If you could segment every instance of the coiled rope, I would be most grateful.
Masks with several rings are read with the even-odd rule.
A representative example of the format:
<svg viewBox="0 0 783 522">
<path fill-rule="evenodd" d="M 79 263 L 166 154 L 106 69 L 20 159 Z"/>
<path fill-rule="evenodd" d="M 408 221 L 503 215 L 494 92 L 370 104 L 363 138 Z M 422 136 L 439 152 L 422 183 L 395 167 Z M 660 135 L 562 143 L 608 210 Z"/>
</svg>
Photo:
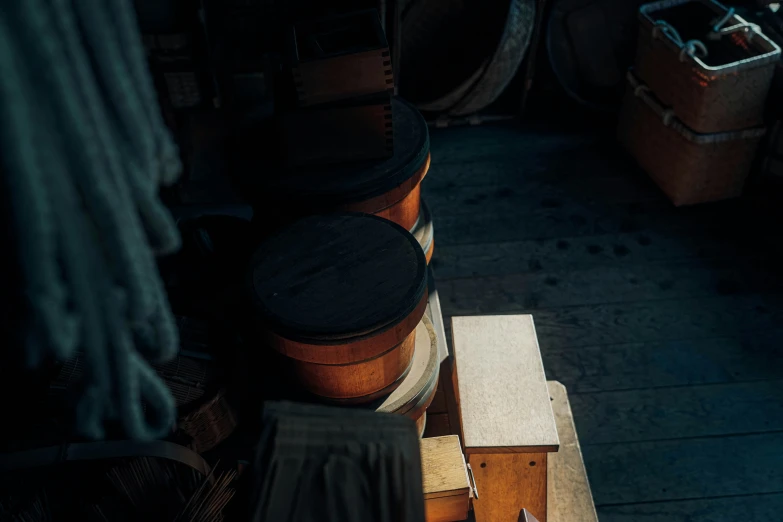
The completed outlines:
<svg viewBox="0 0 783 522">
<path fill-rule="evenodd" d="M 160 185 L 172 183 L 181 171 L 176 147 L 162 121 L 130 1 L 26 0 L 0 3 L 0 163 L 16 232 L 24 291 L 25 341 L 23 346 L 28 364 L 35 367 L 52 358 L 62 361 L 81 352 L 85 359 L 85 381 L 74 419 L 81 435 L 95 439 L 105 438 L 107 421 L 119 422 L 128 437 L 138 439 L 157 438 L 169 432 L 175 420 L 174 400 L 148 363 L 172 359 L 178 348 L 177 330 L 157 270 L 155 255 L 176 251 L 180 242 L 176 226 L 157 196 Z"/>
</svg>

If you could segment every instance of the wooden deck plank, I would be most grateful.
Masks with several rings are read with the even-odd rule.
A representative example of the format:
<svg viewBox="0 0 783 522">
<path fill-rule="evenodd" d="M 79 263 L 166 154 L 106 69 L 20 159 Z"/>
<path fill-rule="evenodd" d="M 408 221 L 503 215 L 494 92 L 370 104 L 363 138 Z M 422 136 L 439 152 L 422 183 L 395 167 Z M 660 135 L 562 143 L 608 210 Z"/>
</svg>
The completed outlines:
<svg viewBox="0 0 783 522">
<path fill-rule="evenodd" d="M 783 493 L 772 493 L 774 494 L 739 496 L 713 499 L 700 499 L 615 506 L 605 506 L 598 509 L 601 522 L 736 522 L 740 521 L 755 522 L 780 522 L 783 511 Z"/>
<path fill-rule="evenodd" d="M 454 128 L 443 131 L 435 129 L 431 134 L 431 152 L 436 164 L 446 166 L 463 165 L 467 162 L 489 164 L 516 162 L 522 157 L 531 160 L 521 165 L 529 172 L 538 167 L 543 172 L 548 165 L 551 172 L 562 172 L 574 176 L 585 175 L 584 172 L 574 171 L 570 168 L 556 169 L 548 160 L 569 151 L 575 154 L 587 154 L 594 150 L 597 138 L 579 133 L 564 133 L 557 130 L 543 131 L 537 128 L 526 128 L 514 124 L 485 126 L 474 128 Z M 482 178 L 475 176 L 463 177 L 451 173 L 447 176 L 463 183 Z"/>
<path fill-rule="evenodd" d="M 700 437 L 783 431 L 783 380 L 736 383 L 581 394 L 572 396 L 571 403 L 583 445 L 606 443 L 617 443 L 682 438 Z"/>
<path fill-rule="evenodd" d="M 493 308 L 507 312 L 522 312 L 533 309 L 595 304 L 717 296 L 781 290 L 783 286 L 779 277 L 760 268 L 759 260 L 709 259 L 653 263 L 641 265 L 621 265 L 613 268 L 594 267 L 578 270 L 543 270 L 539 272 L 487 277 L 453 279 L 439 282 L 441 292 L 449 297 L 449 311 L 453 314 L 465 315 L 477 312 L 477 303 L 490 303 Z"/>
<path fill-rule="evenodd" d="M 783 323 L 783 295 L 745 295 L 671 300 L 648 301 L 529 310 L 535 315 L 539 341 L 543 351 L 618 343 L 653 342 L 673 340 L 721 337 L 738 337 L 755 332 L 775 329 Z M 510 311 L 492 303 L 477 303 L 474 314 L 503 313 Z M 445 316 L 455 315 L 451 307 L 451 296 L 441 287 L 441 301 Z"/>
<path fill-rule="evenodd" d="M 533 313 L 548 378 L 561 380 L 568 388 L 577 425 L 588 421 L 580 438 L 600 442 L 582 447 L 601 522 L 712 522 L 781 520 L 783 487 L 783 434 L 769 431 L 780 427 L 780 399 L 773 384 L 765 381 L 783 379 L 783 298 L 777 285 L 775 253 L 761 245 L 762 234 L 779 237 L 782 230 L 763 230 L 741 201 L 675 209 L 619 149 L 612 135 L 565 133 L 553 128 L 506 125 L 433 131 L 433 164 L 424 186 L 436 228 L 435 266 L 444 315 Z M 763 433 L 739 435 L 749 430 Z"/>
<path fill-rule="evenodd" d="M 589 482 L 585 469 L 579 442 L 566 389 L 561 383 L 554 381 L 547 382 L 560 440 L 560 450 L 548 456 L 547 489 L 548 522 L 598 522 Z"/>
<path fill-rule="evenodd" d="M 651 442 L 583 446 L 583 453 L 597 508 L 604 504 L 617 504 L 782 492 L 783 485 L 783 433 Z"/>
<path fill-rule="evenodd" d="M 459 185 L 438 190 L 428 189 L 425 183 L 424 195 L 430 206 L 437 209 L 439 217 L 459 215 L 474 215 L 479 208 L 491 206 L 493 212 L 502 213 L 516 212 L 520 209 L 554 209 L 596 204 L 617 203 L 625 203 L 650 200 L 659 200 L 663 197 L 649 190 L 648 180 L 639 176 L 615 176 L 608 177 L 581 178 L 555 183 L 548 179 L 530 180 L 524 185 L 512 188 L 507 185 L 487 185 L 479 186 Z"/>
<path fill-rule="evenodd" d="M 685 238 L 659 233 L 638 232 L 634 233 L 617 233 L 569 238 L 454 245 L 439 245 L 433 263 L 438 269 L 438 281 L 452 278 L 499 276 L 548 270 L 575 270 L 602 266 L 606 271 L 622 265 L 631 265 L 658 262 L 716 258 L 730 259 L 759 256 L 758 248 L 754 245 L 707 235 L 693 235 Z"/>
<path fill-rule="evenodd" d="M 438 244 L 453 245 L 588 236 L 601 234 L 643 232 L 689 235 L 720 230 L 724 233 L 729 233 L 723 228 L 738 226 L 729 219 L 733 208 L 732 202 L 717 204 L 708 207 L 679 209 L 674 213 L 669 202 L 656 200 L 598 205 L 575 205 L 554 209 L 540 208 L 530 209 L 524 208 L 506 212 L 494 212 L 492 202 L 479 206 L 473 214 L 443 215 L 440 207 L 430 206 L 436 228 Z"/>
<path fill-rule="evenodd" d="M 734 382 L 783 379 L 783 365 L 779 364 L 783 356 L 783 329 L 766 331 L 752 331 L 738 337 L 728 337 L 588 346 L 572 349 L 556 350 L 551 346 L 542 353 L 548 378 L 558 380 L 566 384 L 571 395 L 590 392 Z"/>
</svg>

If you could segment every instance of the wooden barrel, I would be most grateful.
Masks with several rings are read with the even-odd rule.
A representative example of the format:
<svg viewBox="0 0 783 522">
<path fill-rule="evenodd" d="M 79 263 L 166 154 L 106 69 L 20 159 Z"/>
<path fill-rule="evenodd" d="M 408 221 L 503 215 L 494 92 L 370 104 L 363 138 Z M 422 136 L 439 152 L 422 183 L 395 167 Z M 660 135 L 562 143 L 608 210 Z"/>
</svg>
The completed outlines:
<svg viewBox="0 0 783 522">
<path fill-rule="evenodd" d="M 439 371 L 439 362 L 437 337 L 433 326 L 428 317 L 424 316 L 415 331 L 415 348 L 410 370 L 402 382 L 383 402 L 375 411 L 405 415 L 413 419 L 416 423 L 420 434 L 424 432 L 426 421 L 426 410 L 432 402 L 437 387 Z"/>
<path fill-rule="evenodd" d="M 434 229 L 430 211 L 422 199 L 418 220 L 411 230 L 411 234 L 415 237 L 421 246 L 428 264 L 431 260 L 434 250 Z"/>
<path fill-rule="evenodd" d="M 265 342 L 288 359 L 301 386 L 309 392 L 327 399 L 344 400 L 348 399 L 371 400 L 379 393 L 389 393 L 409 369 L 414 350 L 414 330 L 424 314 L 427 302 L 426 259 L 420 245 L 408 231 L 390 221 L 366 214 L 338 213 L 303 218 L 265 241 L 254 254 L 249 275 L 249 288 L 256 307 L 260 330 Z"/>
<path fill-rule="evenodd" d="M 559 83 L 570 97 L 579 103 L 595 110 L 613 111 L 618 108 L 625 92 L 625 78 L 627 70 L 634 62 L 637 40 L 637 13 L 644 0 L 631 0 L 620 2 L 613 0 L 555 0 L 552 5 L 547 26 L 546 43 L 550 66 Z"/>
<path fill-rule="evenodd" d="M 481 110 L 496 100 L 512 80 L 525 54 L 533 31 L 535 18 L 535 0 L 513 0 L 489 2 L 457 0 L 408 0 L 402 10 L 402 35 L 399 59 L 400 74 L 399 79 L 401 92 L 425 112 L 446 114 L 454 116 L 467 115 Z M 458 60 L 449 59 L 450 56 L 459 56 Z"/>
<path fill-rule="evenodd" d="M 399 98 L 393 98 L 392 103 L 392 121 L 394 136 L 394 155 L 386 160 L 356 162 L 294 169 L 276 168 L 262 170 L 250 191 L 256 195 L 254 222 L 263 235 L 267 235 L 298 218 L 306 215 L 337 211 L 363 212 L 385 218 L 411 231 L 418 218 L 421 198 L 420 185 L 429 168 L 430 160 L 429 149 L 430 145 L 427 124 L 416 108 Z"/>
</svg>

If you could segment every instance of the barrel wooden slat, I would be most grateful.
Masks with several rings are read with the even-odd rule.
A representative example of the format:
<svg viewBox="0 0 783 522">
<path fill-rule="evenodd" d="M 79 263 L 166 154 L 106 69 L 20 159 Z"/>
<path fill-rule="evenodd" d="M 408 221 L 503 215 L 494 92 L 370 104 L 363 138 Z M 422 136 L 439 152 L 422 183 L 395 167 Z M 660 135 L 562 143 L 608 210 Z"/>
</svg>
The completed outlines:
<svg viewBox="0 0 783 522">
<path fill-rule="evenodd" d="M 377 392 L 388 389 L 390 383 L 395 383 L 408 369 L 413 355 L 415 343 L 415 333 L 412 333 L 401 343 L 374 358 L 346 364 L 321 364 L 296 361 L 295 372 L 299 380 L 308 383 L 309 390 L 315 394 L 328 399 L 338 399 L 355 398 L 359 396 L 365 396 L 367 400 L 373 400 L 368 395 L 373 395 Z M 369 394 L 366 390 L 372 390 Z"/>
<path fill-rule="evenodd" d="M 415 349 L 408 374 L 399 386 L 377 407 L 376 411 L 386 413 L 405 415 L 414 420 L 422 433 L 426 420 L 426 410 L 433 401 L 437 386 L 439 370 L 439 358 L 437 338 L 434 328 L 428 317 L 424 316 L 414 332 L 415 340 Z"/>
<path fill-rule="evenodd" d="M 406 230 L 396 224 L 375 216 L 355 212 L 308 217 L 296 222 L 262 244 L 254 254 L 249 277 L 249 285 L 258 315 L 258 325 L 266 344 L 288 358 L 302 387 L 315 395 L 335 400 L 373 401 L 381 391 L 392 391 L 409 368 L 414 354 L 415 330 L 424 315 L 427 304 L 426 260 L 419 242 Z"/>
<path fill-rule="evenodd" d="M 421 183 L 429 170 L 431 159 L 429 153 L 424 163 L 414 175 L 400 185 L 379 196 L 358 202 L 342 205 L 341 210 L 369 213 L 392 221 L 409 230 L 414 226 L 419 216 L 421 200 Z"/>
</svg>

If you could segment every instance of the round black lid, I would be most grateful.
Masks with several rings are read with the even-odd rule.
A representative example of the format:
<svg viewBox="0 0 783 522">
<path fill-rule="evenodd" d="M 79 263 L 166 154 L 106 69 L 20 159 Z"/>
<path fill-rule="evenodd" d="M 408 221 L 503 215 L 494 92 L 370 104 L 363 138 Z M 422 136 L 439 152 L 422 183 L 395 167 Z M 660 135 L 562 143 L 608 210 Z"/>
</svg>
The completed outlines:
<svg viewBox="0 0 783 522">
<path fill-rule="evenodd" d="M 264 173 L 264 185 L 278 193 L 294 195 L 298 198 L 326 197 L 333 203 L 343 203 L 359 201 L 380 195 L 398 186 L 413 176 L 425 163 L 429 150 L 429 136 L 426 122 L 416 108 L 399 98 L 393 98 L 392 109 L 394 140 L 394 155 L 386 160 L 358 162 Z"/>
<path fill-rule="evenodd" d="M 414 237 L 400 226 L 382 218 L 360 213 L 340 213 L 307 217 L 296 222 L 263 243 L 254 253 L 249 274 L 252 295 L 259 311 L 272 330 L 289 340 L 320 344 L 378 333 L 397 324 L 415 309 L 426 291 L 426 263 L 422 249 Z"/>
</svg>

